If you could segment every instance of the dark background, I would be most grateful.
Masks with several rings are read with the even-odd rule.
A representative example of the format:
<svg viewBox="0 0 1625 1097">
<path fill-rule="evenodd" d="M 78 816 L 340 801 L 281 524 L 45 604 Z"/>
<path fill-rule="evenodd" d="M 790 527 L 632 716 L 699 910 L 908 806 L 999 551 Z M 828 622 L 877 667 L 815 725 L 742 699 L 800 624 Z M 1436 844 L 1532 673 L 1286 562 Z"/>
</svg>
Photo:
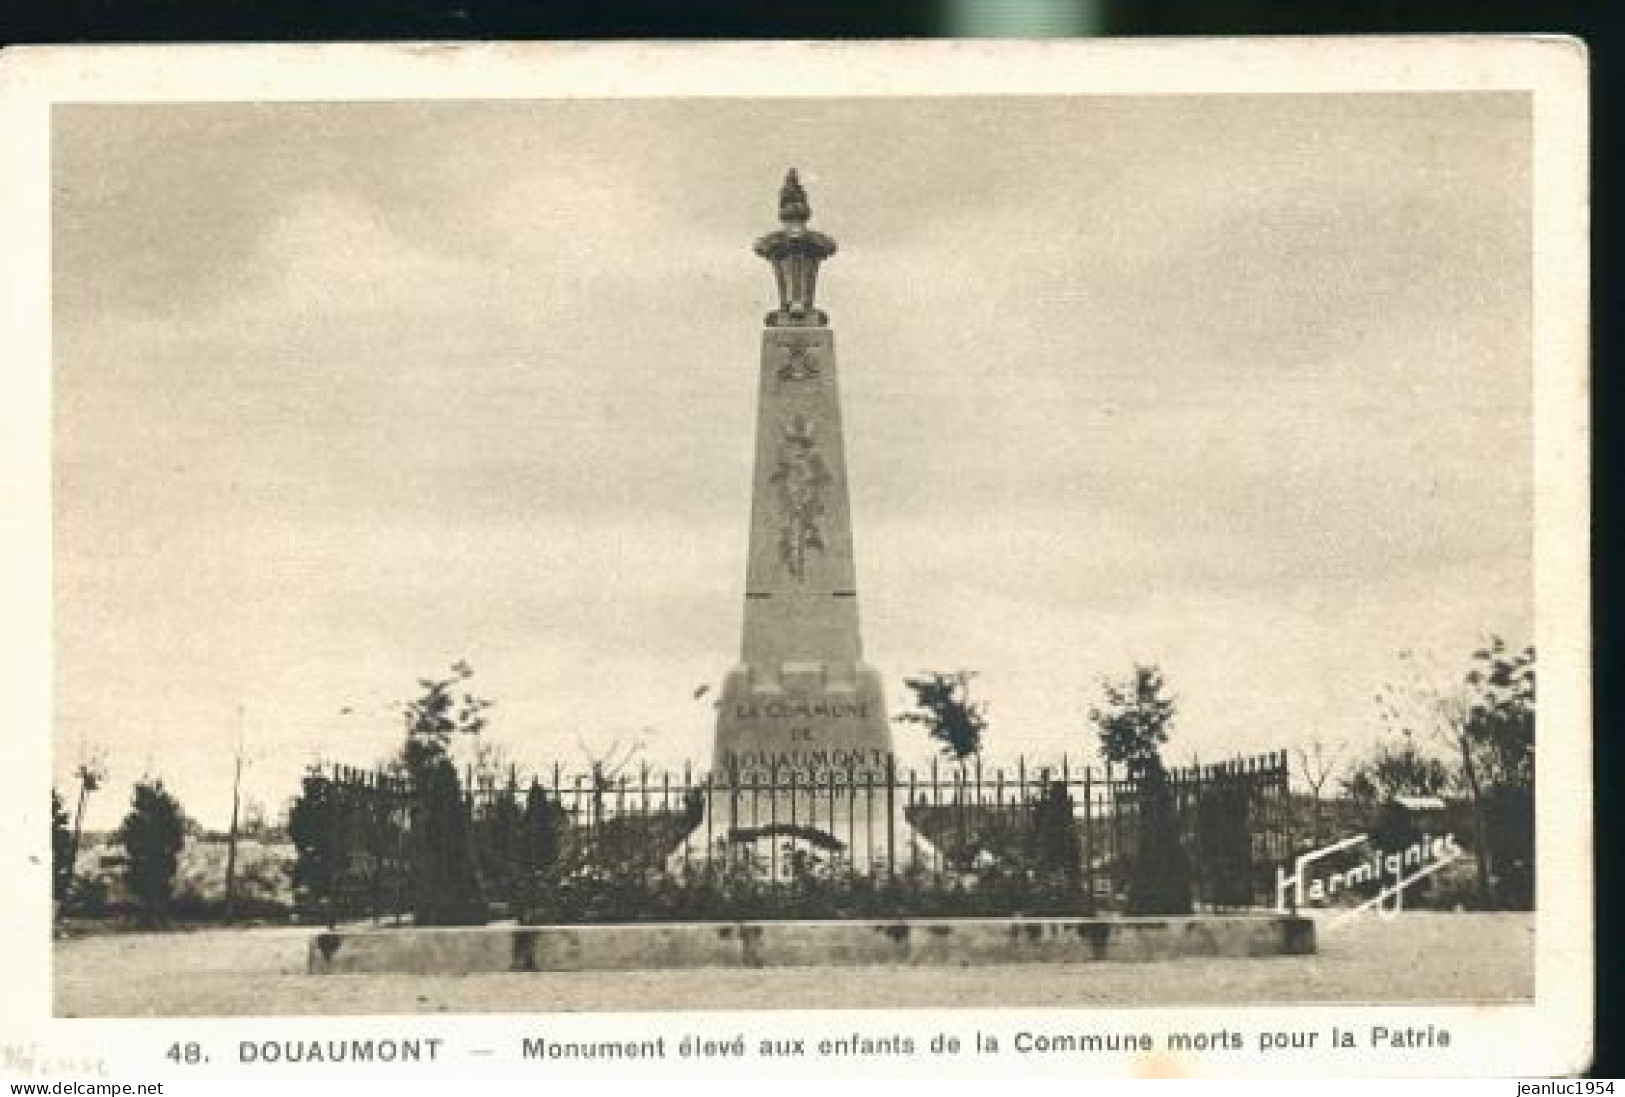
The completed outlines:
<svg viewBox="0 0 1625 1097">
<path fill-rule="evenodd" d="M 1248 0 L 898 0 L 888 3 L 871 0 L 620 0 L 611 4 L 577 0 L 15 0 L 0 16 L 0 28 L 8 42 L 396 39 L 415 38 L 603 38 L 922 37 L 996 33 L 1047 36 L 1087 35 L 1543 32 L 1579 35 L 1600 48 L 1614 21 L 1608 2 L 1480 0 L 1390 0 L 1383 2 Z"/>
<path fill-rule="evenodd" d="M 1597 662 L 1595 712 L 1619 712 L 1618 661 L 1617 584 L 1606 565 L 1618 556 L 1618 450 L 1612 436 L 1621 388 L 1615 372 L 1620 331 L 1617 286 L 1620 92 L 1619 19 L 1610 3 L 1431 0 L 1276 2 L 1269 0 L 894 0 L 768 0 L 764 2 L 705 0 L 621 0 L 605 4 L 576 0 L 15 0 L 0 7 L 0 43 L 391 40 L 396 39 L 780 38 L 876 38 L 1005 35 L 1038 37 L 1287 34 L 1544 33 L 1580 36 L 1589 46 L 1592 70 L 1593 228 L 1593 439 L 1595 464 L 1593 556 Z M 1610 802 L 1623 761 L 1618 738 L 1603 720 L 1593 736 L 1597 778 L 1598 986 L 1597 1077 L 1624 1075 L 1615 974 L 1623 966 L 1614 925 L 1620 918 L 1614 857 L 1619 822 Z"/>
</svg>

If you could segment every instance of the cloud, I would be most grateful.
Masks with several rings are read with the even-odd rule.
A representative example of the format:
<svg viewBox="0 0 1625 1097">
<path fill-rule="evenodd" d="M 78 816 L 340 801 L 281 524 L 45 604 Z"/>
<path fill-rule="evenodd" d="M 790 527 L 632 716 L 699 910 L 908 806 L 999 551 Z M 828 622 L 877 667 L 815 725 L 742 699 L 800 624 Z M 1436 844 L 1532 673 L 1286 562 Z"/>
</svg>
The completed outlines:
<svg viewBox="0 0 1625 1097">
<path fill-rule="evenodd" d="M 1362 96 L 292 105 L 63 109 L 55 139 L 56 451 L 59 696 L 78 724 L 139 754 L 150 741 L 201 768 L 240 701 L 256 713 L 284 785 L 317 745 L 358 761 L 388 748 L 395 726 L 339 727 L 333 712 L 401 695 L 415 677 L 466 655 L 487 682 L 516 755 L 540 760 L 649 725 L 670 760 L 707 749 L 709 708 L 691 702 L 695 684 L 718 679 L 737 652 L 759 333 L 772 282 L 748 242 L 769 226 L 783 167 L 801 166 L 820 225 L 842 242 L 820 285 L 836 326 L 866 642 L 886 675 L 961 665 L 982 671 L 1003 751 L 1077 745 L 1091 679 L 1137 658 L 1163 660 L 1186 701 L 1188 745 L 1205 753 L 1276 747 L 1313 725 L 1366 728 L 1364 696 L 1398 646 L 1466 652 L 1483 626 L 1527 632 L 1530 504 L 1527 105 L 1506 96 Z"/>
</svg>

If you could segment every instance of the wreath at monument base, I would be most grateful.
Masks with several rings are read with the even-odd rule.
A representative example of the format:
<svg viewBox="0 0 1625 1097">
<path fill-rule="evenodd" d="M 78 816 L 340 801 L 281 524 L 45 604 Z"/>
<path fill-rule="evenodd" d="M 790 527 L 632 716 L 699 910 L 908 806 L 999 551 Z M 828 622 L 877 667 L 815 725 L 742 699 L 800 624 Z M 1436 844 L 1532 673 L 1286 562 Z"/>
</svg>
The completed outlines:
<svg viewBox="0 0 1625 1097">
<path fill-rule="evenodd" d="M 734 827 L 727 833 L 728 844 L 753 844 L 764 839 L 791 838 L 830 852 L 840 852 L 846 848 L 846 844 L 827 832 L 810 826 L 785 823 L 776 823 L 758 827 Z"/>
</svg>

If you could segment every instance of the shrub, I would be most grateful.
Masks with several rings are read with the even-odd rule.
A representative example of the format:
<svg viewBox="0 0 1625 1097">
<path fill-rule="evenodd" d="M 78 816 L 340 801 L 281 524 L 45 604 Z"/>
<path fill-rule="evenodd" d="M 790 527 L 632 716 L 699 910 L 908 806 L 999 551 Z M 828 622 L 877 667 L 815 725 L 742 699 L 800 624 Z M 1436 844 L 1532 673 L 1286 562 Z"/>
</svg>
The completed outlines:
<svg viewBox="0 0 1625 1097">
<path fill-rule="evenodd" d="M 1532 910 L 1535 902 L 1535 845 L 1534 790 L 1527 786 L 1503 785 L 1486 794 L 1484 806 L 1486 841 L 1490 847 L 1493 870 L 1492 897 L 1497 906 L 1504 909 Z"/>
<path fill-rule="evenodd" d="M 1077 882 L 1060 875 L 994 868 L 977 876 L 941 876 L 914 867 L 892 876 L 852 874 L 829 862 L 805 855 L 790 842 L 781 856 L 792 867 L 787 879 L 768 880 L 761 866 L 746 859 L 697 861 L 678 874 L 654 870 L 625 872 L 585 869 L 563 876 L 523 918 L 529 924 L 586 924 L 610 922 L 641 922 L 1031 916 L 1082 916 L 1090 913 L 1088 898 Z"/>
<path fill-rule="evenodd" d="M 1206 896 L 1216 905 L 1224 907 L 1245 907 L 1251 904 L 1253 895 L 1252 831 L 1250 825 L 1250 800 L 1247 784 L 1221 774 L 1201 791 L 1196 811 L 1196 835 L 1203 871 Z"/>
<path fill-rule="evenodd" d="M 1138 824 L 1138 847 L 1130 880 L 1126 913 L 1132 916 L 1186 915 L 1192 912 L 1192 883 L 1188 856 L 1183 846 L 1180 814 L 1171 786 L 1159 769 L 1151 772 L 1141 783 Z"/>
<path fill-rule="evenodd" d="M 1092 913 L 1093 898 L 1083 886 L 1082 843 L 1072 799 L 1064 783 L 1052 781 L 1032 807 L 1032 862 L 1036 878 L 1058 894 L 1077 897 L 1072 904 Z"/>
<path fill-rule="evenodd" d="M 126 852 L 128 885 L 138 904 L 141 921 L 148 926 L 161 925 L 166 922 L 179 855 L 184 839 L 184 817 L 180 805 L 164 788 L 161 780 L 138 782 L 134 789 L 131 809 L 125 818 L 119 832 L 120 841 Z"/>
<path fill-rule="evenodd" d="M 341 791 L 336 783 L 318 774 L 306 774 L 302 784 L 302 793 L 289 810 L 288 833 L 297 851 L 292 877 L 296 894 L 303 898 L 297 905 L 319 911 L 322 919 L 330 926 L 336 921 L 336 892 L 349 864 L 351 822 L 341 803 Z"/>
<path fill-rule="evenodd" d="M 474 864 L 469 819 L 455 765 L 443 759 L 421 767 L 414 783 L 411 832 L 412 906 L 415 924 L 424 926 L 482 924 L 488 917 Z"/>
<path fill-rule="evenodd" d="M 69 817 L 60 794 L 53 788 L 51 794 L 52 880 L 53 899 L 59 903 L 67 900 L 74 874 L 73 857 L 73 839 L 69 824 Z"/>
</svg>

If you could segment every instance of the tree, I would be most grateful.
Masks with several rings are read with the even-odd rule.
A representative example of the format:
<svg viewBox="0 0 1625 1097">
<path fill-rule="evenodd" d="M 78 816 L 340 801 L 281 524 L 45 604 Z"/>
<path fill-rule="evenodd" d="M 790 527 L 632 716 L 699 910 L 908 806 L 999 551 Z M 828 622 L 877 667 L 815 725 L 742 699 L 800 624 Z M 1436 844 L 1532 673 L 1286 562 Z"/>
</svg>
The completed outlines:
<svg viewBox="0 0 1625 1097">
<path fill-rule="evenodd" d="M 1073 893 L 1080 890 L 1082 871 L 1082 846 L 1072 798 L 1064 782 L 1051 780 L 1044 783 L 1042 792 L 1034 801 L 1032 807 L 1032 848 L 1035 867 L 1041 872 L 1057 880 Z M 1088 900 L 1093 897 L 1082 895 L 1082 899 Z"/>
<path fill-rule="evenodd" d="M 475 673 L 466 661 L 459 661 L 451 667 L 451 676 L 443 679 L 419 679 L 422 696 L 406 704 L 404 711 L 406 737 L 402 758 L 409 775 L 415 778 L 431 767 L 450 762 L 450 745 L 459 736 L 478 736 L 486 726 L 485 712 L 493 705 L 489 700 L 475 696 L 465 688 L 459 689 Z"/>
<path fill-rule="evenodd" d="M 469 813 L 455 764 L 450 757 L 450 744 L 460 736 L 477 736 L 486 727 L 485 713 L 492 703 L 469 692 L 464 685 L 474 674 L 468 663 L 460 661 L 452 666 L 450 678 L 420 679 L 421 695 L 404 707 L 406 740 L 401 754 L 410 784 L 414 921 L 420 925 L 463 924 L 484 921 L 484 906 L 479 894 Z"/>
<path fill-rule="evenodd" d="M 1531 646 L 1514 653 L 1499 636 L 1492 636 L 1485 645 L 1471 654 L 1467 671 L 1452 679 L 1410 651 L 1400 652 L 1400 673 L 1379 692 L 1377 699 L 1382 717 L 1392 730 L 1428 737 L 1456 759 L 1458 782 L 1467 793 L 1472 807 L 1475 836 L 1473 844 L 1480 895 L 1486 898 L 1495 880 L 1494 837 L 1490 823 L 1491 799 L 1511 803 L 1519 793 L 1502 794 L 1500 789 L 1533 790 L 1534 752 L 1535 652 Z M 1530 829 L 1532 835 L 1532 801 L 1529 797 Z M 1527 844 L 1532 858 L 1532 838 Z"/>
<path fill-rule="evenodd" d="M 1099 680 L 1103 700 L 1089 710 L 1089 720 L 1097 727 L 1100 754 L 1107 762 L 1125 765 L 1130 777 L 1135 779 L 1165 773 L 1159 748 L 1168 741 L 1170 726 L 1177 713 L 1177 699 L 1166 694 L 1163 676 L 1158 666 L 1135 664 L 1128 678 L 1115 681 L 1105 676 Z"/>
<path fill-rule="evenodd" d="M 523 816 L 522 793 L 515 774 L 511 773 L 507 784 L 480 786 L 481 808 L 473 828 L 481 879 L 490 897 L 515 907 L 521 903 Z"/>
<path fill-rule="evenodd" d="M 1535 758 L 1535 654 L 1532 646 L 1514 654 L 1501 637 L 1492 637 L 1489 645 L 1474 652 L 1464 681 L 1468 690 L 1464 734 L 1473 747 L 1486 783 L 1492 786 L 1533 787 Z"/>
<path fill-rule="evenodd" d="M 960 764 L 980 755 L 987 726 L 985 702 L 973 700 L 970 693 L 970 684 L 975 672 L 962 670 L 952 673 L 930 672 L 903 681 L 914 697 L 914 709 L 897 715 L 894 719 L 898 722 L 925 726 L 929 737 L 939 743 L 943 754 Z"/>
<path fill-rule="evenodd" d="M 547 792 L 540 782 L 533 778 L 525 799 L 524 812 L 519 831 L 518 878 L 519 901 L 522 917 L 529 921 L 538 921 L 555 879 L 560 859 L 560 833 L 566 824 L 563 809 Z"/>
<path fill-rule="evenodd" d="M 1322 836 L 1322 795 L 1324 787 L 1340 767 L 1341 758 L 1348 744 L 1341 742 L 1329 747 L 1317 737 L 1306 746 L 1299 746 L 1295 752 L 1299 765 L 1299 772 L 1311 795 L 1312 825 L 1313 840 L 1318 844 Z"/>
<path fill-rule="evenodd" d="M 68 898 L 74 871 L 72 860 L 73 840 L 68 813 L 61 794 L 54 787 L 51 792 L 52 890 L 54 901 L 60 904 Z"/>
<path fill-rule="evenodd" d="M 1468 696 L 1465 736 L 1478 760 L 1484 783 L 1481 822 L 1493 872 L 1492 887 L 1499 905 L 1529 910 L 1534 904 L 1535 845 L 1534 840 L 1535 722 L 1535 653 L 1532 646 L 1513 653 L 1501 638 L 1494 636 L 1486 647 L 1474 652 L 1466 677 Z"/>
<path fill-rule="evenodd" d="M 106 767 L 99 750 L 76 767 L 75 776 L 80 785 L 78 801 L 73 820 L 73 828 L 66 862 L 71 866 L 76 865 L 82 832 L 85 807 L 90 793 L 98 790 L 106 776 Z"/>
<path fill-rule="evenodd" d="M 412 790 L 411 859 L 414 923 L 421 926 L 478 924 L 484 922 L 487 912 L 479 886 L 469 807 L 465 800 L 455 767 L 449 761 L 428 767 Z"/>
<path fill-rule="evenodd" d="M 1195 839 L 1207 886 L 1206 899 L 1221 907 L 1241 908 L 1251 905 L 1253 899 L 1254 867 L 1252 851 L 1252 784 L 1247 773 L 1228 766 L 1220 766 L 1209 771 L 1200 785 L 1194 808 Z"/>
<path fill-rule="evenodd" d="M 338 890 L 349 864 L 351 836 L 348 832 L 349 816 L 341 802 L 336 782 L 319 772 L 311 771 L 303 779 L 301 793 L 291 805 L 288 815 L 288 835 L 297 850 L 292 879 L 296 890 L 302 891 L 321 912 L 330 928 L 336 924 L 337 912 L 335 902 Z"/>
<path fill-rule="evenodd" d="M 1177 711 L 1177 700 L 1168 693 L 1160 667 L 1136 663 L 1126 679 L 1100 678 L 1101 701 L 1089 709 L 1089 719 L 1097 731 L 1101 756 L 1109 763 L 1123 764 L 1133 785 L 1138 809 L 1138 846 L 1130 879 L 1128 913 L 1132 915 L 1189 914 L 1192 908 L 1191 879 L 1177 801 L 1161 753 Z"/>
<path fill-rule="evenodd" d="M 163 925 L 166 919 L 180 853 L 184 840 L 185 816 L 178 801 L 164 788 L 161 779 L 138 781 L 133 790 L 132 805 L 119 830 L 119 838 L 127 857 L 126 874 L 127 882 L 140 907 L 143 925 Z"/>
<path fill-rule="evenodd" d="M 1438 796 L 1446 791 L 1451 782 L 1451 775 L 1444 762 L 1421 751 L 1408 733 L 1396 743 L 1380 743 L 1370 756 L 1352 768 L 1343 781 L 1344 790 L 1349 797 L 1364 806 L 1371 807 L 1405 796 Z"/>
<path fill-rule="evenodd" d="M 588 837 L 588 859 L 601 864 L 616 862 L 624 866 L 626 850 L 611 851 L 605 841 L 606 798 L 629 765 L 642 754 L 647 743 L 641 738 L 627 743 L 616 737 L 602 752 L 594 751 L 578 736 L 576 746 L 588 763 L 591 794 L 585 821 Z"/>
</svg>

